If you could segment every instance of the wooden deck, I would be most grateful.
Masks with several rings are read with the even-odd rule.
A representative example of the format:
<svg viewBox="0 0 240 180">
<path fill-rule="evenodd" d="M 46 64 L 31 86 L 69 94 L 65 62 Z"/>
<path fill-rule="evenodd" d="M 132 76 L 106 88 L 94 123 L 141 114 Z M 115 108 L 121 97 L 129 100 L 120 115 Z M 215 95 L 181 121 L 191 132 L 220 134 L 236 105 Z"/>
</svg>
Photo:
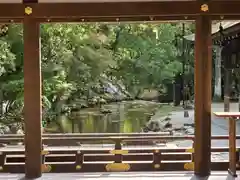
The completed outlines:
<svg viewBox="0 0 240 180">
<path fill-rule="evenodd" d="M 211 176 L 208 178 L 200 178 L 193 175 L 193 173 L 179 172 L 141 172 L 133 173 L 129 172 L 127 173 L 86 173 L 82 174 L 76 173 L 60 174 L 62 173 L 54 174 L 45 174 L 40 178 L 37 179 L 42 180 L 51 180 L 55 179 L 62 180 L 92 180 L 96 179 L 101 180 L 122 180 L 126 179 L 133 180 L 186 180 L 231 180 L 236 179 L 234 180 L 240 179 L 240 177 L 236 178 L 234 178 L 228 175 L 227 172 L 213 172 Z M 25 180 L 24 175 L 22 174 L 0 174 L 0 180 Z M 240 176 L 240 171 L 239 174 Z"/>
</svg>

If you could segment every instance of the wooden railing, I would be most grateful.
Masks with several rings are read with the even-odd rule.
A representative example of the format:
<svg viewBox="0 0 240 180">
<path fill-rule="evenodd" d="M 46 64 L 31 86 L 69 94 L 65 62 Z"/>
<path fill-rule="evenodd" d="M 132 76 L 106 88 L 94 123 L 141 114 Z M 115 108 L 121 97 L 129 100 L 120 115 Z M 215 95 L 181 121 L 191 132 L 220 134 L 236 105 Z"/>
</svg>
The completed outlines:
<svg viewBox="0 0 240 180">
<path fill-rule="evenodd" d="M 43 164 L 43 172 L 93 172 L 116 171 L 190 171 L 194 170 L 194 149 L 191 147 L 188 148 L 176 147 L 169 148 L 169 147 L 153 145 L 144 145 L 144 142 L 155 141 L 191 140 L 194 140 L 194 136 L 172 136 L 164 134 L 84 134 L 48 134 L 43 136 L 43 141 L 46 146 L 43 146 L 42 154 Z M 17 173 L 24 172 L 25 153 L 23 145 L 6 145 L 0 148 L 0 170 L 3 172 L 15 172 Z M 212 160 L 212 170 L 228 170 L 228 159 L 218 158 Z M 0 137 L 0 143 L 9 144 L 10 142 L 20 142 L 24 143 L 24 137 L 17 135 L 4 135 Z M 212 156 L 217 155 L 219 153 L 227 153 L 229 149 L 226 147 L 212 147 Z M 229 136 L 213 136 L 212 140 L 227 140 Z M 89 142 L 108 142 L 111 144 L 99 145 L 90 145 Z M 64 143 L 67 142 L 76 143 L 74 146 L 68 146 Z M 53 146 L 54 143 L 62 144 L 62 146 Z M 236 164 L 240 164 L 239 159 L 237 159 Z M 135 145 L 127 145 L 132 143 L 135 142 Z M 77 142 L 81 142 L 81 146 L 77 144 Z M 239 151 L 237 151 L 237 157 L 239 157 Z M 239 135 L 236 139 L 240 139 Z"/>
</svg>

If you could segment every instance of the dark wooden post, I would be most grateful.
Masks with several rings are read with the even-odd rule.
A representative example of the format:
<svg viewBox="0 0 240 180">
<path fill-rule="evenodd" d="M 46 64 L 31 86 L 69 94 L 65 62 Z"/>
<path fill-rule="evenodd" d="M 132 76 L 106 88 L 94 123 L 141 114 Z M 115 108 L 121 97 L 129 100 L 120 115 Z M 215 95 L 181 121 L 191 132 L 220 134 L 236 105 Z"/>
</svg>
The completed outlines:
<svg viewBox="0 0 240 180">
<path fill-rule="evenodd" d="M 237 177 L 236 170 L 237 157 L 236 154 L 237 156 L 236 149 L 236 118 L 234 117 L 229 117 L 229 168 L 228 170 L 229 172 L 232 176 Z"/>
<path fill-rule="evenodd" d="M 39 39 L 40 34 L 39 23 L 34 19 L 27 15 L 24 19 L 24 109 L 25 131 L 25 154 L 26 158 L 25 163 L 25 172 L 27 178 L 39 178 L 42 174 L 41 170 L 42 160 L 41 154 L 42 144 L 41 135 L 42 137 L 41 127 L 42 113 L 41 90 L 41 75 L 40 52 L 40 43 Z"/>
<path fill-rule="evenodd" d="M 211 156 L 211 108 L 212 86 L 211 82 L 212 78 L 212 58 L 211 35 L 211 18 L 207 15 L 199 15 L 196 20 L 195 48 L 195 72 L 194 70 L 195 78 L 195 89 L 194 87 L 195 93 L 195 131 L 194 154 L 194 162 L 195 160 L 194 168 L 195 174 L 201 176 L 207 176 L 210 174 Z"/>
</svg>

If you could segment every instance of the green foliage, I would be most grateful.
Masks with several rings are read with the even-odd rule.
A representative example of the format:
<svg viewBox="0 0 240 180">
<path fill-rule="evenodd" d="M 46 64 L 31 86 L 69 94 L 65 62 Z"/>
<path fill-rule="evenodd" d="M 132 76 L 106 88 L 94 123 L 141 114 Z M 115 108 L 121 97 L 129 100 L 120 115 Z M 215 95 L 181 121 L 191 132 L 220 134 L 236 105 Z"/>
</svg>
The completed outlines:
<svg viewBox="0 0 240 180">
<path fill-rule="evenodd" d="M 125 94 L 135 97 L 139 95 L 144 89 L 155 89 L 161 92 L 166 84 L 172 81 L 175 75 L 181 71 L 181 60 L 179 57 L 179 50 L 175 45 L 175 35 L 181 33 L 180 25 L 168 23 L 164 24 L 103 24 L 96 23 L 92 24 L 46 24 L 41 26 L 41 48 L 42 64 L 43 86 L 43 117 L 45 121 L 52 121 L 60 118 L 62 114 L 71 113 L 71 109 L 87 106 L 90 99 L 97 97 L 109 97 L 104 91 L 105 86 L 109 82 L 118 87 L 123 89 Z M 7 117 L 9 113 L 17 115 L 12 119 L 22 119 L 23 99 L 23 39 L 22 26 L 13 24 L 8 26 L 8 34 L 0 38 L 0 77 L 2 117 Z M 188 31 L 191 29 L 189 24 Z"/>
</svg>

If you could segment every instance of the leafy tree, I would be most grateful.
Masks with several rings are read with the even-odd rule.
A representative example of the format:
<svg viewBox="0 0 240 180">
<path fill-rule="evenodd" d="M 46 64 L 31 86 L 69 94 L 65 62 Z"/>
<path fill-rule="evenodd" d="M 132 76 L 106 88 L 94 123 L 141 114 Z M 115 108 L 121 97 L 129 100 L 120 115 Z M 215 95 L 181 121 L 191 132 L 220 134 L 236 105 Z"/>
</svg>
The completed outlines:
<svg viewBox="0 0 240 180">
<path fill-rule="evenodd" d="M 179 58 L 179 50 L 174 43 L 176 34 L 180 34 L 181 30 L 180 25 L 168 23 L 162 24 L 150 24 L 146 23 L 136 24 L 125 24 L 127 23 L 113 24 L 96 23 L 88 24 L 45 24 L 41 26 L 41 47 L 43 86 L 43 116 L 45 121 L 49 122 L 53 121 L 58 122 L 63 114 L 70 114 L 75 109 L 88 106 L 92 103 L 98 103 L 99 99 L 113 99 L 116 97 L 106 92 L 108 84 L 112 84 L 119 88 L 125 96 L 137 97 L 146 89 L 155 89 L 160 92 L 164 91 L 166 84 L 172 81 L 175 75 L 181 71 L 181 58 Z M 0 83 L 1 89 L 0 93 L 2 121 L 10 124 L 14 122 L 22 122 L 23 118 L 23 84 L 24 80 L 23 75 L 23 33 L 22 26 L 14 24 L 1 27 L 0 36 Z M 191 33 L 191 24 L 188 27 L 188 33 Z"/>
</svg>

